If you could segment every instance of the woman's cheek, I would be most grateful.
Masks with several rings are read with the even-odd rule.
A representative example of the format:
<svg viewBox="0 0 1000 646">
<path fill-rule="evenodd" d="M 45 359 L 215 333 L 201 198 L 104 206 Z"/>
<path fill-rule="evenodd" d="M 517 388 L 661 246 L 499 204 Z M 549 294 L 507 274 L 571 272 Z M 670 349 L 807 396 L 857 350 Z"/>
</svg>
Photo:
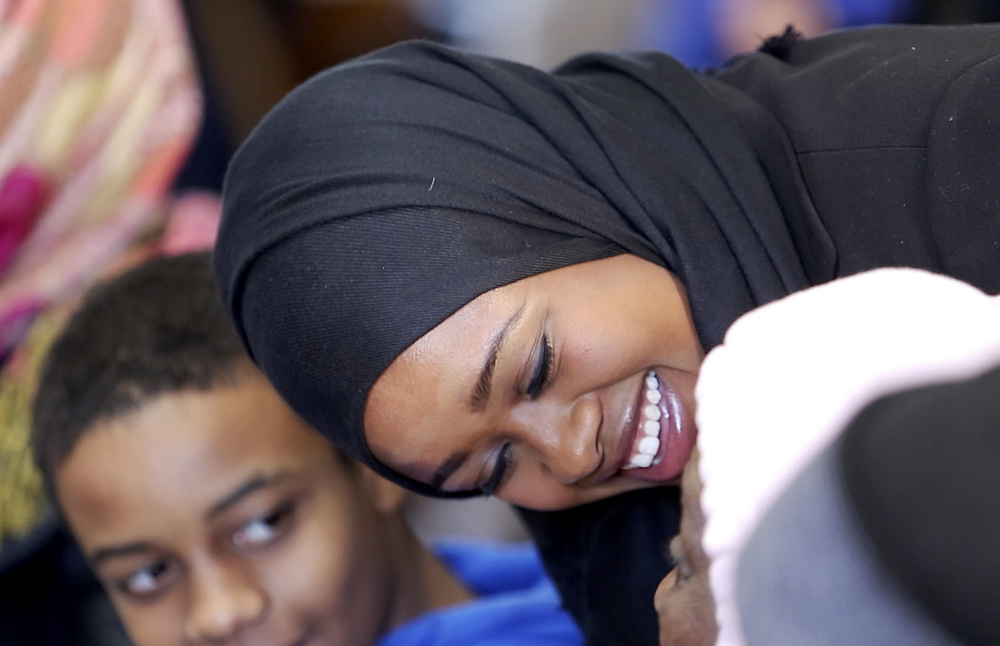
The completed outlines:
<svg viewBox="0 0 1000 646">
<path fill-rule="evenodd" d="M 540 511 L 551 511 L 564 509 L 589 502 L 582 492 L 574 490 L 560 483 L 538 471 L 528 474 L 522 472 L 535 469 L 529 465 L 521 465 L 522 473 L 512 477 L 508 483 L 497 491 L 496 497 L 508 503 Z"/>
</svg>

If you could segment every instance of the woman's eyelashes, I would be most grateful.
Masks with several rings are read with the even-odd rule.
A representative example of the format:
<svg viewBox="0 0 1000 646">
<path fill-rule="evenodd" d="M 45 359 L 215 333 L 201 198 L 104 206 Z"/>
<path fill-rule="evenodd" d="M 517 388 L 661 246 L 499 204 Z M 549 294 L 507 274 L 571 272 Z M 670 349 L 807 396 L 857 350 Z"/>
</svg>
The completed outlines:
<svg viewBox="0 0 1000 646">
<path fill-rule="evenodd" d="M 482 494 L 488 496 L 493 496 L 506 479 L 510 467 L 512 455 L 512 445 L 508 442 L 503 445 L 499 453 L 495 462 L 494 467 L 489 478 L 480 488 Z"/>
<path fill-rule="evenodd" d="M 537 346 L 537 353 L 529 382 L 524 391 L 531 400 L 535 400 L 550 382 L 555 358 L 552 343 L 547 334 L 543 334 Z M 508 442 L 503 445 L 495 461 L 494 466 L 488 479 L 479 489 L 484 495 L 491 496 L 503 485 L 510 473 L 512 464 L 512 445 Z"/>
<path fill-rule="evenodd" d="M 536 399 L 549 381 L 554 360 L 554 355 L 551 342 L 548 335 L 543 335 L 539 345 L 540 349 L 537 356 L 531 378 L 525 390 L 525 394 L 529 396 L 532 400 Z"/>
</svg>

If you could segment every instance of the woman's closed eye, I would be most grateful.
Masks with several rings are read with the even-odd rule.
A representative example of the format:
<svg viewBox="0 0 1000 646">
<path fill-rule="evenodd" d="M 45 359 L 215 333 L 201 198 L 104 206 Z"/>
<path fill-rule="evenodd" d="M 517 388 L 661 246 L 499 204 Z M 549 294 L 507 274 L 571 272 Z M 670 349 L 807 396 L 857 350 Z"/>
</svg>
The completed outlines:
<svg viewBox="0 0 1000 646">
<path fill-rule="evenodd" d="M 494 467 L 489 478 L 484 484 L 479 487 L 481 494 L 488 496 L 493 496 L 506 480 L 510 470 L 512 459 L 512 445 L 508 442 L 503 445 L 494 464 Z"/>
<path fill-rule="evenodd" d="M 551 341 L 547 334 L 543 334 L 537 345 L 537 353 L 529 382 L 524 391 L 531 400 L 535 400 L 550 382 L 555 358 Z M 489 477 L 486 482 L 478 488 L 483 495 L 493 496 L 504 483 L 510 475 L 513 459 L 512 446 L 509 442 L 504 444 L 498 454 Z"/>
<path fill-rule="evenodd" d="M 551 342 L 548 335 L 543 335 L 539 345 L 539 349 L 530 381 L 525 389 L 525 393 L 532 400 L 536 399 L 548 383 L 551 376 L 552 367 L 554 362 L 554 355 Z"/>
<path fill-rule="evenodd" d="M 288 501 L 267 514 L 251 520 L 233 533 L 231 539 L 234 545 L 240 548 L 250 548 L 268 545 L 285 534 L 294 514 L 295 508 L 294 502 Z"/>
</svg>

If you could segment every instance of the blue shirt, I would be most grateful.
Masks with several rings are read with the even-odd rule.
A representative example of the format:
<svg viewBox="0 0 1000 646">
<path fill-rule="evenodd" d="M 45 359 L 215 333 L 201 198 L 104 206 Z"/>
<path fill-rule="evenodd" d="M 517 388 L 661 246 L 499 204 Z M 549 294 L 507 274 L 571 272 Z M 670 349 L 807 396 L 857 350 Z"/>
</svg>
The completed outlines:
<svg viewBox="0 0 1000 646">
<path fill-rule="evenodd" d="M 561 607 L 561 600 L 552 582 L 547 578 L 536 550 L 529 544 L 486 544 L 449 542 L 436 545 L 434 551 L 458 579 L 477 596 L 475 600 L 427 613 L 399 627 L 381 639 L 378 646 L 484 646 L 526 645 L 579 646 L 584 642 L 580 631 L 569 615 Z"/>
</svg>

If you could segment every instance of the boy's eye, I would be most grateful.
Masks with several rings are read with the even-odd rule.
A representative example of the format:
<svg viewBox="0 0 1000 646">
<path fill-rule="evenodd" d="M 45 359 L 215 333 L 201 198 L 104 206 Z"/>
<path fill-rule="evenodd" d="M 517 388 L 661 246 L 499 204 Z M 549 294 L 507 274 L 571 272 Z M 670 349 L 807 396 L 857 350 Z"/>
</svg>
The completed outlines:
<svg viewBox="0 0 1000 646">
<path fill-rule="evenodd" d="M 268 514 L 250 521 L 233 533 L 231 541 L 238 547 L 254 547 L 269 544 L 281 535 L 291 517 L 294 505 L 290 502 L 282 505 Z"/>
<path fill-rule="evenodd" d="M 169 581 L 172 571 L 171 565 L 165 561 L 156 561 L 138 570 L 115 585 L 123 592 L 136 597 L 147 597 L 161 590 Z"/>
</svg>

